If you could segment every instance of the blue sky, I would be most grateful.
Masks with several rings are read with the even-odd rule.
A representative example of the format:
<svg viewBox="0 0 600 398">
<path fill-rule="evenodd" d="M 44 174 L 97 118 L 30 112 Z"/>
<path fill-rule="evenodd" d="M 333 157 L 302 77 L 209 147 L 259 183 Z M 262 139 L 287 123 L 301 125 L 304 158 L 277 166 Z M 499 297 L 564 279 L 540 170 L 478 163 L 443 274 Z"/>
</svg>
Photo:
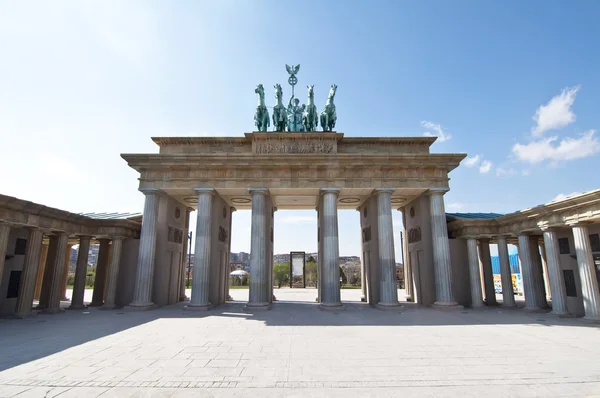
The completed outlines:
<svg viewBox="0 0 600 398">
<path fill-rule="evenodd" d="M 481 2 L 477 1 L 302 2 L 182 1 L 73 1 L 33 2 L 0 2 L 0 162 L 0 192 L 71 211 L 142 211 L 144 196 L 137 191 L 137 173 L 127 167 L 118 154 L 157 152 L 150 136 L 189 135 L 240 135 L 253 129 L 254 85 L 282 83 L 285 97 L 290 95 L 284 64 L 301 64 L 298 88 L 314 83 L 317 108 L 323 108 L 330 84 L 337 83 L 338 130 L 349 136 L 421 136 L 427 133 L 441 136 L 432 152 L 467 152 L 468 160 L 451 174 L 451 190 L 446 196 L 447 211 L 509 212 L 551 201 L 558 196 L 598 188 L 600 104 L 600 57 L 598 49 L 600 4 L 596 1 L 558 2 L 532 1 Z M 316 213 L 283 211 L 276 213 L 276 251 L 316 250 Z M 356 211 L 340 211 L 340 254 L 359 254 L 359 225 Z M 249 250 L 249 212 L 239 212 L 234 215 L 233 251 Z M 401 213 L 395 212 L 396 239 L 401 225 Z"/>
</svg>

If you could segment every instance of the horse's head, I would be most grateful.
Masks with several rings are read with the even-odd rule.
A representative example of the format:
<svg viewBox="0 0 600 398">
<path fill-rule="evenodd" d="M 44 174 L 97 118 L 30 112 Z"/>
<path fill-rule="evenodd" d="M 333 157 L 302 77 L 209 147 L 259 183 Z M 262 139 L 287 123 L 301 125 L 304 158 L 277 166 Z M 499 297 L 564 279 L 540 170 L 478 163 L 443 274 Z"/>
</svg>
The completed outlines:
<svg viewBox="0 0 600 398">
<path fill-rule="evenodd" d="M 314 85 L 309 85 L 307 86 L 308 90 L 308 97 L 310 98 L 314 98 Z"/>
<path fill-rule="evenodd" d="M 274 85 L 275 91 L 275 97 L 277 98 L 281 98 L 282 94 L 282 88 L 280 84 L 276 84 Z"/>
<path fill-rule="evenodd" d="M 336 84 L 332 84 L 331 87 L 329 94 L 329 97 L 333 99 L 336 93 L 337 87 L 337 85 Z"/>
<path fill-rule="evenodd" d="M 264 96 L 264 89 L 262 84 L 258 84 L 255 89 L 255 93 L 259 94 L 261 97 Z"/>
</svg>

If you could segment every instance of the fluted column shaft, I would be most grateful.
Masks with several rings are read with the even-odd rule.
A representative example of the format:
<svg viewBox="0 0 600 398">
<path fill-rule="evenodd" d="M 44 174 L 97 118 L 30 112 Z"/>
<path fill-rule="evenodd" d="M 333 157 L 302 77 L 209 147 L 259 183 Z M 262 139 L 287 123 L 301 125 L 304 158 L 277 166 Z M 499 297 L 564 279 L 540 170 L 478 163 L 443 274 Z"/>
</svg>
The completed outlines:
<svg viewBox="0 0 600 398">
<path fill-rule="evenodd" d="M 197 221 L 196 230 L 194 263 L 192 273 L 192 287 L 190 303 L 187 305 L 191 309 L 206 310 L 210 308 L 209 295 L 209 284 L 211 255 L 212 235 L 212 208 L 214 193 L 214 189 L 195 189 L 198 196 Z"/>
<path fill-rule="evenodd" d="M 129 306 L 141 308 L 153 306 L 152 295 L 155 255 L 158 212 L 159 203 L 160 199 L 158 190 L 144 190 L 145 202 L 143 215 L 138 258 L 134 296 L 133 301 Z"/>
<path fill-rule="evenodd" d="M 498 235 L 497 240 L 501 277 L 503 301 L 503 306 L 508 307 L 515 307 L 514 291 L 513 287 L 508 248 L 506 237 Z"/>
<path fill-rule="evenodd" d="M 584 318 L 597 321 L 600 320 L 600 295 L 598 283 L 596 277 L 595 265 L 593 259 L 589 237 L 588 227 L 585 225 L 575 225 L 572 228 L 579 272 L 585 314 Z"/>
<path fill-rule="evenodd" d="M 58 235 L 50 235 L 48 239 L 49 241 L 45 264 L 44 263 L 43 269 L 43 273 L 39 299 L 38 309 L 47 309 L 49 305 L 50 287 L 52 283 L 52 279 L 55 267 L 55 263 L 54 259 L 56 254 L 58 241 Z"/>
<path fill-rule="evenodd" d="M 79 245 L 75 275 L 74 284 L 72 294 L 70 309 L 81 309 L 85 308 L 84 302 L 85 286 L 90 240 L 90 236 L 81 236 Z"/>
<path fill-rule="evenodd" d="M 472 307 L 482 307 L 484 304 L 482 295 L 481 284 L 481 280 L 477 247 L 477 240 L 474 238 L 468 238 L 467 241 L 468 257 L 471 294 Z"/>
<path fill-rule="evenodd" d="M 378 216 L 378 243 L 380 280 L 380 300 L 377 305 L 380 307 L 395 307 L 399 306 L 396 281 L 396 272 L 393 229 L 393 224 L 391 206 L 391 195 L 394 190 L 386 189 L 376 189 Z"/>
<path fill-rule="evenodd" d="M 323 242 L 323 252 L 322 259 L 318 260 L 323 263 L 321 268 L 323 274 L 321 280 L 322 284 L 321 307 L 332 307 L 341 306 L 340 289 L 339 258 L 338 219 L 337 208 L 337 200 L 340 188 L 328 188 L 326 189 L 321 189 L 321 199 L 322 223 L 320 231 Z"/>
<path fill-rule="evenodd" d="M 558 240 L 556 232 L 551 230 L 547 230 L 543 232 L 545 252 L 552 300 L 552 313 L 559 315 L 564 315 L 568 314 L 568 310 L 566 296 L 566 288 L 564 284 L 564 279 L 560 264 L 560 258 Z"/>
<path fill-rule="evenodd" d="M 454 296 L 452 282 L 452 273 L 445 211 L 443 195 L 447 190 L 443 189 L 433 189 L 429 191 L 430 199 L 430 209 L 432 232 L 433 254 L 435 275 L 436 299 L 434 306 L 443 307 L 448 307 L 457 306 Z"/>
<path fill-rule="evenodd" d="M 56 233 L 57 239 L 57 247 L 53 260 L 54 264 L 50 287 L 47 312 L 56 312 L 60 311 L 60 301 L 63 294 L 62 287 L 62 279 L 66 262 L 65 260 L 68 242 L 68 236 L 65 232 Z"/>
<path fill-rule="evenodd" d="M 258 188 L 256 189 L 248 189 L 252 196 L 251 235 L 250 274 L 249 301 L 246 306 L 256 308 L 268 308 L 271 301 L 270 294 L 271 289 L 268 285 L 269 278 L 267 240 L 269 238 L 267 230 L 267 222 L 266 218 L 271 210 L 266 208 L 268 190 L 264 188 Z"/>
<path fill-rule="evenodd" d="M 65 301 L 69 299 L 68 298 L 66 294 L 68 275 L 69 271 L 70 259 L 71 249 L 73 245 L 71 244 L 67 244 L 66 252 L 65 257 L 65 265 L 63 269 L 63 273 L 61 285 L 61 301 Z"/>
<path fill-rule="evenodd" d="M 547 262 L 547 258 L 545 246 L 543 239 L 539 245 L 539 249 L 541 257 L 542 268 L 543 274 L 543 279 L 546 297 L 548 299 L 552 299 L 552 295 L 551 288 L 549 278 L 549 272 Z"/>
<path fill-rule="evenodd" d="M 186 265 L 189 257 L 188 252 L 190 248 L 189 241 L 189 234 L 190 230 L 189 226 L 190 222 L 190 212 L 192 211 L 191 207 L 186 209 L 185 227 L 182 255 L 181 273 L 180 282 L 180 294 L 179 301 L 185 301 L 187 298 L 185 293 L 186 285 L 186 272 L 187 268 Z"/>
<path fill-rule="evenodd" d="M 98 239 L 99 243 L 99 248 L 96 267 L 96 272 L 92 296 L 92 300 L 89 306 L 102 306 L 104 303 L 104 297 L 107 274 L 109 263 L 109 249 L 110 239 Z"/>
<path fill-rule="evenodd" d="M 406 229 L 406 211 L 402 211 L 403 219 L 403 257 L 404 267 L 405 289 L 405 296 L 407 301 L 413 301 L 414 299 L 413 273 L 412 266 L 410 259 L 410 255 L 408 249 L 408 235 Z"/>
<path fill-rule="evenodd" d="M 537 310 L 541 309 L 541 304 L 538 300 L 535 290 L 535 282 L 532 261 L 532 252 L 530 242 L 530 237 L 526 235 L 519 235 L 518 238 L 519 245 L 518 246 L 518 253 L 521 264 L 525 301 L 525 310 Z"/>
<path fill-rule="evenodd" d="M 495 293 L 493 274 L 492 266 L 491 261 L 490 248 L 489 244 L 490 240 L 486 238 L 479 239 L 480 254 L 482 265 L 484 283 L 485 291 L 485 301 L 486 305 L 491 306 L 497 305 Z"/>
<path fill-rule="evenodd" d="M 361 301 L 366 303 L 367 299 L 366 274 L 364 244 L 362 234 L 362 228 L 361 231 L 361 249 L 360 256 L 361 262 L 360 266 L 361 278 Z M 359 217 L 362 217 L 360 210 L 358 208 L 359 213 Z"/>
<path fill-rule="evenodd" d="M 123 239 L 122 237 L 112 237 L 112 246 L 109 263 L 105 298 L 103 308 L 116 308 L 116 297 L 119 273 L 120 265 L 120 260 L 122 251 Z"/>
<path fill-rule="evenodd" d="M 20 317 L 30 315 L 32 311 L 33 299 L 39 266 L 41 249 L 43 236 L 43 232 L 38 229 L 31 229 L 29 239 L 26 246 L 26 252 L 19 287 L 19 291 L 15 311 L 16 315 Z"/>
<path fill-rule="evenodd" d="M 540 308 L 545 309 L 549 307 L 546 298 L 545 285 L 543 273 L 543 269 L 539 245 L 537 236 L 530 236 L 530 246 L 532 253 L 532 266 L 536 299 L 539 304 Z"/>
<path fill-rule="evenodd" d="M 2 281 L 5 263 L 5 258 L 7 250 L 8 240 L 10 232 L 10 226 L 6 224 L 0 223 L 0 282 Z"/>
<path fill-rule="evenodd" d="M 42 240 L 42 245 L 39 264 L 38 269 L 36 283 L 34 291 L 34 301 L 35 299 L 39 300 L 41 295 L 42 285 L 45 269 L 48 251 L 49 249 L 49 244 L 44 244 Z"/>
</svg>

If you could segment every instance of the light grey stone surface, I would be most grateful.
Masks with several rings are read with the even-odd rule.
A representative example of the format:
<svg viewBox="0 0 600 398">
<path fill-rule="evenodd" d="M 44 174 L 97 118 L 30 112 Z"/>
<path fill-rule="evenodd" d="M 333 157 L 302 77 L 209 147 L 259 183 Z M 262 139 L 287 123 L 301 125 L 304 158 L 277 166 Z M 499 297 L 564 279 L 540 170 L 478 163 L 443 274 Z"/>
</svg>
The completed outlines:
<svg viewBox="0 0 600 398">
<path fill-rule="evenodd" d="M 568 314 L 566 295 L 566 290 L 564 282 L 564 278 L 560 266 L 560 258 L 558 242 L 558 238 L 556 232 L 551 230 L 546 230 L 543 234 L 547 265 L 551 291 L 552 301 L 552 312 L 557 315 L 564 315 Z"/>
<path fill-rule="evenodd" d="M 206 309 L 210 306 L 209 299 L 209 284 L 211 253 L 212 244 L 211 243 L 213 233 L 212 229 L 212 205 L 214 193 L 213 189 L 198 189 L 196 192 L 198 196 L 198 205 L 195 244 L 195 265 L 193 268 L 193 274 L 191 298 L 189 308 Z"/>
<path fill-rule="evenodd" d="M 600 295 L 596 275 L 596 271 L 590 243 L 588 227 L 584 225 L 575 225 L 573 229 L 574 244 L 576 252 L 584 306 L 585 312 L 585 318 L 598 321 L 600 320 Z"/>
<path fill-rule="evenodd" d="M 331 188 L 333 189 L 322 188 L 320 192 L 322 196 L 320 200 L 322 216 L 320 219 L 321 223 L 320 228 L 320 237 L 323 241 L 323 252 L 321 262 L 321 269 L 322 273 L 321 280 L 322 285 L 321 298 L 321 307 L 341 307 L 340 294 L 339 250 L 337 200 L 340 189 Z"/>
<path fill-rule="evenodd" d="M 248 314 L 243 309 L 249 291 L 232 289 L 231 293 L 237 301 L 206 312 L 183 311 L 183 303 L 145 312 L 102 311 L 97 309 L 35 316 L 20 320 L 0 320 L 0 340 L 3 344 L 0 360 L 0 396 L 37 397 L 117 397 L 150 396 L 180 397 L 203 396 L 396 396 L 400 397 L 475 396 L 497 397 L 502 396 L 587 396 L 600 394 L 600 337 L 597 325 L 575 318 L 560 318 L 548 313 L 532 313 L 516 309 L 487 308 L 457 312 L 446 312 L 406 303 L 404 313 L 383 312 L 360 302 L 360 290 L 342 290 L 341 294 L 346 310 L 337 312 L 322 312 L 314 301 L 316 289 L 276 289 L 276 295 L 283 300 L 274 304 L 271 311 Z"/>
<path fill-rule="evenodd" d="M 470 282 L 471 294 L 471 303 L 472 307 L 481 307 L 484 305 L 482 295 L 481 280 L 478 256 L 477 249 L 477 240 L 473 238 L 469 238 L 467 241 L 468 254 L 469 268 Z"/>
<path fill-rule="evenodd" d="M 380 300 L 377 305 L 382 308 L 399 307 L 396 285 L 396 265 L 394 249 L 393 223 L 392 219 L 391 202 L 391 195 L 394 189 L 376 189 L 377 198 L 378 236 L 380 279 Z"/>
</svg>

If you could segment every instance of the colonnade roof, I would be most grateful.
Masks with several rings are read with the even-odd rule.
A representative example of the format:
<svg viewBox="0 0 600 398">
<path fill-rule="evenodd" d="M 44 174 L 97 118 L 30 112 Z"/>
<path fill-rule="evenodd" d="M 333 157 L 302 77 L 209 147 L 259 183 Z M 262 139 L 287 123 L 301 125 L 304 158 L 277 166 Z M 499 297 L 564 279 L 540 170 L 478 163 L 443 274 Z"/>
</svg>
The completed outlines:
<svg viewBox="0 0 600 398">
<path fill-rule="evenodd" d="M 137 213 L 94 213 L 78 214 L 28 201 L 10 196 L 0 194 L 0 222 L 16 227 L 39 228 L 48 233 L 65 232 L 71 236 L 84 235 L 99 238 L 105 238 L 119 236 L 126 238 L 138 237 L 141 229 L 141 215 Z"/>
<path fill-rule="evenodd" d="M 559 200 L 553 201 L 549 203 L 503 215 L 494 213 L 446 213 L 448 225 L 449 236 L 453 238 L 482 237 L 492 238 L 500 235 L 509 236 L 515 236 L 519 234 L 541 234 L 544 230 L 552 228 L 566 228 L 576 224 L 600 223 L 600 189 L 598 189 Z"/>
</svg>

